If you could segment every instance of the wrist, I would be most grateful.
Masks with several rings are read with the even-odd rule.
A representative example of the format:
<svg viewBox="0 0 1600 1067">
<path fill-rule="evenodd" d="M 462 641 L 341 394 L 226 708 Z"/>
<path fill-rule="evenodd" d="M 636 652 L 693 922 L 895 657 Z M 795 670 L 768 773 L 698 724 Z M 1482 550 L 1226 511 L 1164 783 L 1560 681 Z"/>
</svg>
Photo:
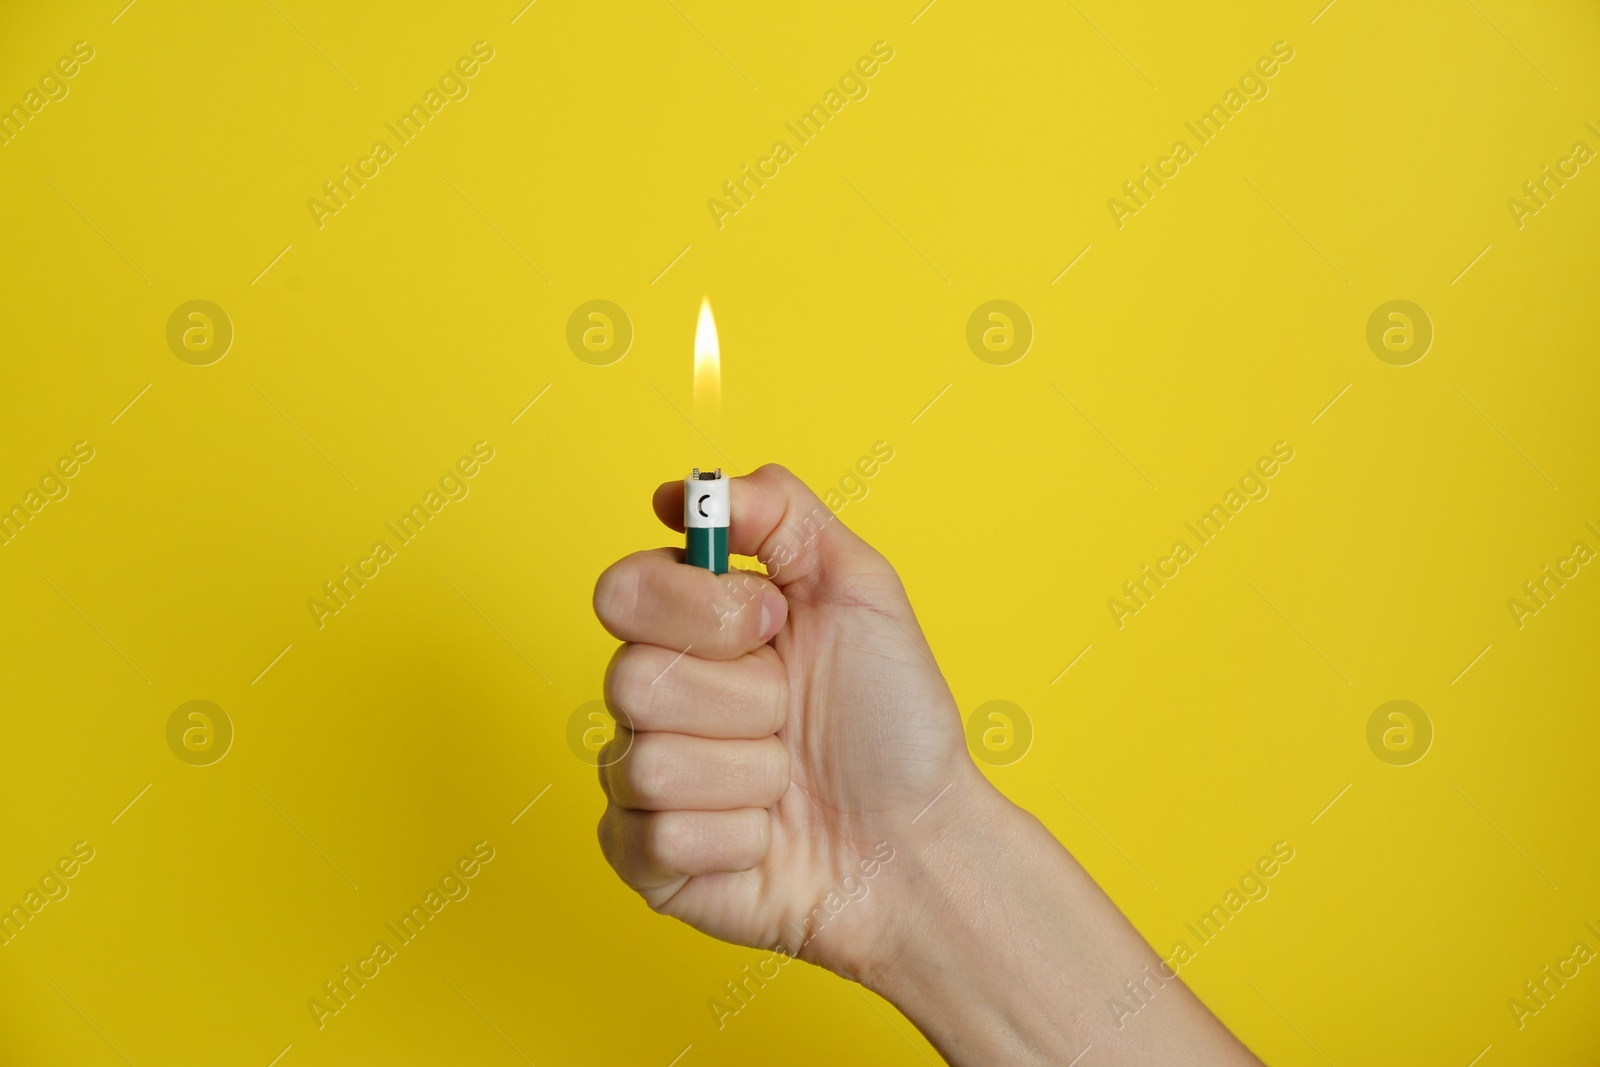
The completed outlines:
<svg viewBox="0 0 1600 1067">
<path fill-rule="evenodd" d="M 953 1064 L 1004 1062 L 1019 1065 L 1063 1063 L 1083 1048 L 1095 1008 L 1075 958 L 1093 942 L 1088 930 L 1073 930 L 1063 944 L 1062 933 L 1091 921 L 1087 905 L 1099 889 L 1037 819 L 1002 795 L 974 767 L 960 797 L 954 788 L 939 804 L 956 799 L 939 823 L 910 839 L 892 898 L 892 930 L 857 980 L 898 1007 Z"/>
<path fill-rule="evenodd" d="M 1037 819 L 1002 796 L 973 768 L 970 778 L 938 803 L 956 800 L 935 825 L 908 839 L 889 903 L 890 928 L 856 979 L 897 1006 L 954 1066 L 1002 1063 L 1018 1067 L 1068 1064 L 1093 1045 L 1118 1062 L 1149 1064 L 1185 1063 L 1259 1067 L 1259 1063 L 1177 979 L 1156 1013 L 1125 1031 L 1107 1014 L 1111 998 L 1120 996 L 1124 981 L 1160 966 L 1160 959 L 1082 867 Z"/>
<path fill-rule="evenodd" d="M 884 932 L 857 972 L 848 976 L 893 1001 L 896 990 L 925 982 L 925 972 L 958 962 L 950 957 L 965 951 L 967 939 L 984 920 L 984 908 L 995 899 L 985 888 L 1011 884 L 1003 868 L 1014 857 L 1018 838 L 1035 819 L 1004 796 L 968 761 L 946 792 L 920 814 L 894 842 L 897 850 Z"/>
</svg>

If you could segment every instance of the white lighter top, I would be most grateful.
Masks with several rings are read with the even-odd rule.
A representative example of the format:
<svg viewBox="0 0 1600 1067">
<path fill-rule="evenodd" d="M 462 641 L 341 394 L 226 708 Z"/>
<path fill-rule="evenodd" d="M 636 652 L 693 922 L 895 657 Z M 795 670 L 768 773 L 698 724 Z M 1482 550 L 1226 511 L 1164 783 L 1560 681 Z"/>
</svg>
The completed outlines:
<svg viewBox="0 0 1600 1067">
<path fill-rule="evenodd" d="M 729 526 L 731 511 L 729 489 L 730 482 L 718 468 L 715 472 L 702 472 L 697 468 L 685 480 L 684 522 L 687 528 L 725 528 Z"/>
</svg>

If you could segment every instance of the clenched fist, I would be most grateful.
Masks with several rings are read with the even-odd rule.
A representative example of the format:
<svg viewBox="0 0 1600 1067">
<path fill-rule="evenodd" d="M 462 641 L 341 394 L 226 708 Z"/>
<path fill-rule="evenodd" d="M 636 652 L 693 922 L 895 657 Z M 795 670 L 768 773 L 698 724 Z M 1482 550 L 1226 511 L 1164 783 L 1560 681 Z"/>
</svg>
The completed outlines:
<svg viewBox="0 0 1600 1067">
<path fill-rule="evenodd" d="M 889 893 L 870 892 L 905 880 L 883 877 L 868 884 L 865 896 L 840 909 L 842 895 L 882 871 L 916 839 L 935 832 L 954 805 L 931 805 L 947 787 L 987 788 L 966 752 L 957 707 L 935 663 L 896 573 L 883 557 L 850 531 L 792 473 L 770 465 L 731 482 L 730 552 L 759 558 L 769 574 L 737 571 L 721 576 L 683 565 L 680 549 L 634 553 L 605 570 L 595 587 L 594 610 L 607 629 L 623 641 L 606 672 L 605 697 L 620 726 L 600 771 L 609 804 L 598 830 L 605 855 L 620 876 L 654 908 L 729 942 L 785 950 L 856 978 L 892 949 Z M 654 510 L 665 524 L 682 531 L 683 483 L 676 480 L 655 491 Z"/>
<path fill-rule="evenodd" d="M 610 566 L 597 581 L 593 606 L 604 627 L 624 642 L 607 669 L 604 697 L 620 723 L 599 770 L 608 804 L 598 826 L 601 848 L 614 870 L 654 908 L 726 941 L 794 954 L 874 989 L 895 1003 L 954 1064 L 1073 1064 L 1092 1046 L 1100 1064 L 1259 1064 L 1168 969 L 1083 870 L 1038 821 L 1005 800 L 978 771 L 966 750 L 958 711 L 894 569 L 784 468 L 770 465 L 731 481 L 730 551 L 760 559 L 768 573 L 714 573 L 685 565 L 679 548 L 638 552 Z M 682 531 L 683 481 L 659 486 L 652 503 L 663 524 Z M 1137 983 L 1153 1006 L 1131 1022 L 1107 1008 Z"/>
</svg>

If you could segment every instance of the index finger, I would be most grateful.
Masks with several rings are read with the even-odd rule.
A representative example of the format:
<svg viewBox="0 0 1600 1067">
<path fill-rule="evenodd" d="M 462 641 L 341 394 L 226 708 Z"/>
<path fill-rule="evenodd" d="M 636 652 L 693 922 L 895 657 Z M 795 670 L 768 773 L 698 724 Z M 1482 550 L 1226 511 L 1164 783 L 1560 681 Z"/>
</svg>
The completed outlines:
<svg viewBox="0 0 1600 1067">
<path fill-rule="evenodd" d="M 707 659 L 734 659 L 759 647 L 773 637 L 787 618 L 787 601 L 765 578 L 745 570 L 720 575 L 684 564 L 682 550 L 658 549 L 633 553 L 611 565 L 598 579 L 594 593 L 594 611 L 605 628 L 619 640 L 661 646 Z"/>
</svg>

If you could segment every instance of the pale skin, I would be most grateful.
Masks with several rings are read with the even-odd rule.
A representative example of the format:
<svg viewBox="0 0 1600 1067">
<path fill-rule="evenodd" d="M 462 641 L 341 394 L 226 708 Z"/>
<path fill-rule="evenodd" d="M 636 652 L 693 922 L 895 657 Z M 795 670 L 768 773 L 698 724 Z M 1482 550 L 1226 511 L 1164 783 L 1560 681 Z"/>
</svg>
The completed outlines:
<svg viewBox="0 0 1600 1067">
<path fill-rule="evenodd" d="M 639 552 L 612 564 L 595 585 L 595 614 L 622 644 L 605 674 L 605 700 L 622 723 L 599 772 L 608 803 L 597 832 L 607 862 L 652 908 L 727 942 L 796 954 L 894 1002 L 953 1066 L 1101 1064 L 1259 1065 L 1258 1061 L 1165 966 L 1087 873 L 1035 818 L 1006 799 L 980 774 L 966 747 L 960 714 L 894 569 L 784 468 L 770 464 L 731 483 L 730 550 L 762 561 L 769 574 L 739 571 L 722 576 L 684 565 L 678 548 Z M 683 484 L 671 481 L 655 490 L 653 507 L 664 525 L 682 531 Z M 1143 1005 L 1136 1014 L 1113 1012 L 1111 999 Z"/>
</svg>

